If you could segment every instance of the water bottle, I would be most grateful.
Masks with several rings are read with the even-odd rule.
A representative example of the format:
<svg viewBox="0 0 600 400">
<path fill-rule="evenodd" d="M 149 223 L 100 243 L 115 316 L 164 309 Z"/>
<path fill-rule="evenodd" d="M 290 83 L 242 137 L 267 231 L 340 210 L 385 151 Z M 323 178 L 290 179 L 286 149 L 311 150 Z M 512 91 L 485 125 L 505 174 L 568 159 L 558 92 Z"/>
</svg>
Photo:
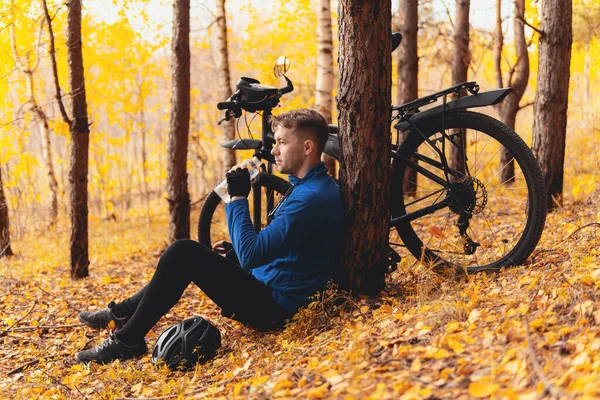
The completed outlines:
<svg viewBox="0 0 600 400">
<path fill-rule="evenodd" d="M 259 173 L 260 169 L 261 161 L 256 157 L 251 158 L 253 159 L 248 159 L 241 162 L 242 168 L 246 168 L 249 170 L 250 176 L 251 181 L 253 181 Z M 214 189 L 215 192 L 226 204 L 230 202 L 231 198 L 228 191 L 227 179 L 223 179 Z"/>
</svg>

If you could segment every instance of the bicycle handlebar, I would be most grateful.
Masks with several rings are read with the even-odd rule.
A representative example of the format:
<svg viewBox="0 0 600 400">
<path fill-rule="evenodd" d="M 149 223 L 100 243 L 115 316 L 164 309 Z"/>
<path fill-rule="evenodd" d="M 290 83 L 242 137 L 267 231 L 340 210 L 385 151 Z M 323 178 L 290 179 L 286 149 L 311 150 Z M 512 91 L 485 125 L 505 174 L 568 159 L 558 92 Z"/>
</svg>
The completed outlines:
<svg viewBox="0 0 600 400">
<path fill-rule="evenodd" d="M 226 101 L 224 102 L 220 102 L 217 104 L 217 108 L 220 110 L 225 110 L 233 108 L 237 106 L 237 105 L 235 102 L 231 101 Z"/>
</svg>

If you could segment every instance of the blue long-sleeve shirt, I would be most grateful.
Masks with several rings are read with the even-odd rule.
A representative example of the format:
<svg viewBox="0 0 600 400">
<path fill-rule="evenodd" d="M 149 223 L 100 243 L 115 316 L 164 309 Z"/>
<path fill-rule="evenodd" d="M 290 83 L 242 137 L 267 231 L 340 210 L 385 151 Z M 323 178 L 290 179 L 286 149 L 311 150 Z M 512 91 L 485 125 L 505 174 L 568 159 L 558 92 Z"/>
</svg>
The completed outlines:
<svg viewBox="0 0 600 400">
<path fill-rule="evenodd" d="M 233 201 L 225 206 L 229 232 L 234 249 L 243 268 L 250 270 L 254 277 L 268 286 L 273 290 L 273 297 L 282 307 L 293 313 L 301 306 L 308 304 L 310 296 L 325 289 L 327 281 L 332 278 L 338 259 L 342 238 L 343 210 L 338 186 L 328 174 L 324 163 L 319 163 L 312 167 L 302 179 L 289 175 L 289 180 L 295 186 L 290 195 L 284 199 L 271 223 L 257 234 L 254 230 L 250 216 L 247 198 Z"/>
</svg>

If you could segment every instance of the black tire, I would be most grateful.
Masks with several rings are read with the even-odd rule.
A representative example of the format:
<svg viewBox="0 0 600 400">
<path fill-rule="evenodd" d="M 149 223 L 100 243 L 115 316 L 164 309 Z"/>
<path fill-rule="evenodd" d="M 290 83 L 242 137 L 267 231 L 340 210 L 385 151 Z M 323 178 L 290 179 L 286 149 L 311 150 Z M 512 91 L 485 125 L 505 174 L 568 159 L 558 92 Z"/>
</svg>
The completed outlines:
<svg viewBox="0 0 600 400">
<path fill-rule="evenodd" d="M 403 243 L 413 256 L 426 262 L 439 272 L 447 271 L 449 267 L 455 271 L 473 273 L 484 271 L 496 271 L 503 267 L 509 267 L 522 264 L 531 254 L 539 241 L 544 227 L 546 215 L 546 195 L 542 173 L 531 151 L 523 140 L 512 130 L 500 122 L 486 115 L 466 111 L 447 113 L 444 119 L 446 133 L 451 128 L 467 128 L 467 163 L 470 167 L 469 173 L 479 181 L 471 185 L 478 211 L 469 212 L 470 217 L 468 233 L 470 238 L 481 245 L 472 255 L 465 252 L 465 240 L 458 232 L 457 222 L 459 214 L 448 207 L 410 222 L 403 221 L 394 225 Z M 440 157 L 433 150 L 432 145 L 416 132 L 411 132 L 399 148 L 392 164 L 393 175 L 392 192 L 392 219 L 402 216 L 426 206 L 441 202 L 448 192 L 448 185 L 445 189 L 421 172 L 417 173 L 417 191 L 410 197 L 403 194 L 403 186 L 406 164 L 399 157 L 407 158 L 423 155 L 439 161 Z M 503 145 L 515 160 L 515 181 L 500 182 L 499 174 L 493 171 L 500 171 L 499 153 Z M 441 119 L 421 122 L 419 128 L 440 150 L 441 146 Z M 442 177 L 443 170 L 427 163 L 422 156 L 418 164 Z M 451 144 L 445 139 L 446 156 Z"/>
<path fill-rule="evenodd" d="M 231 242 L 227 230 L 226 220 L 224 212 L 224 203 L 216 193 L 212 191 L 205 200 L 201 210 L 198 225 L 198 239 L 200 243 L 210 247 L 216 242 L 220 240 Z M 263 208 L 268 205 L 267 197 L 273 193 L 273 202 L 270 204 L 277 204 L 278 199 L 292 186 L 289 182 L 277 176 L 266 173 L 261 173 L 253 185 L 253 190 L 261 189 L 261 203 Z M 268 223 L 266 220 L 267 214 L 266 209 L 262 210 L 261 226 L 263 227 Z M 253 200 L 251 195 L 249 200 L 251 211 L 251 217 L 253 214 Z"/>
</svg>

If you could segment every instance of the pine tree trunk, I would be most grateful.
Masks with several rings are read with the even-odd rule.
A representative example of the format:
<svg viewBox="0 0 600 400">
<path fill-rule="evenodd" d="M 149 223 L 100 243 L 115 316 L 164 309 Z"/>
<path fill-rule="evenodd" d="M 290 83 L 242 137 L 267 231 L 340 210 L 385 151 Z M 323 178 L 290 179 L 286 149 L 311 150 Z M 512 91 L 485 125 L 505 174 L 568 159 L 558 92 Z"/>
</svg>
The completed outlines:
<svg viewBox="0 0 600 400">
<path fill-rule="evenodd" d="M 563 180 L 569 85 L 572 38 L 572 0 L 544 0 L 541 7 L 541 28 L 542 34 L 539 41 L 539 67 L 537 85 L 537 93 L 534 105 L 534 116 L 532 149 L 541 167 L 548 190 L 548 205 L 550 209 L 562 204 Z"/>
<path fill-rule="evenodd" d="M 469 39 L 469 20 L 470 0 L 456 0 L 456 15 L 454 25 L 455 29 L 454 36 L 454 50 L 452 62 L 452 84 L 456 85 L 467 81 L 468 69 L 470 62 Z M 450 146 L 449 165 L 458 171 L 465 172 L 464 150 L 466 143 L 466 130 L 457 130 L 452 132 L 455 138 L 456 146 Z"/>
<path fill-rule="evenodd" d="M 377 293 L 385 286 L 382 258 L 388 246 L 390 166 L 391 70 L 391 0 L 375 0 L 367 2 L 356 0 L 339 0 L 339 57 L 340 73 L 338 103 L 340 132 L 340 142 L 342 157 L 340 164 L 340 185 L 345 211 L 344 245 L 337 279 L 342 287 L 351 289 L 354 294 L 361 292 L 370 294 Z"/>
<path fill-rule="evenodd" d="M 217 72 L 218 70 L 218 91 L 219 101 L 224 101 L 232 95 L 229 60 L 228 53 L 228 43 L 227 28 L 225 4 L 225 0 L 216 0 L 216 11 L 218 51 L 219 54 Z M 235 151 L 230 149 L 220 149 L 223 153 L 222 175 L 224 176 L 226 172 L 236 165 L 236 158 Z M 226 141 L 235 139 L 235 120 L 221 122 L 224 140 Z"/>
<path fill-rule="evenodd" d="M 81 0 L 70 0 L 68 4 L 67 27 L 67 40 L 69 76 L 72 104 L 72 119 L 70 128 L 71 144 L 69 180 L 70 189 L 71 219 L 70 250 L 71 274 L 72 278 L 82 278 L 88 276 L 89 259 L 88 248 L 88 195 L 87 188 L 88 182 L 89 134 L 82 50 L 81 21 Z"/>
<path fill-rule="evenodd" d="M 397 101 L 398 105 L 404 104 L 416 99 L 418 94 L 418 0 L 399 0 L 399 7 L 400 17 L 399 24 L 399 28 L 402 35 L 402 41 L 398 51 L 398 88 Z M 416 171 L 411 168 L 407 168 L 405 172 L 403 184 L 403 191 L 405 195 L 414 195 L 417 187 L 417 176 Z M 409 134 L 405 131 L 402 138 L 403 139 Z M 411 161 L 418 162 L 414 157 Z"/>
<path fill-rule="evenodd" d="M 331 21 L 330 0 L 318 0 L 317 9 L 317 40 L 318 38 L 317 61 L 316 96 L 315 105 L 316 110 L 321 113 L 328 123 L 332 123 L 332 111 L 333 99 L 332 95 L 334 82 L 333 59 L 333 42 Z M 334 159 L 323 153 L 322 159 L 326 166 L 331 176 L 336 177 L 336 164 Z"/>
<path fill-rule="evenodd" d="M 190 0 L 175 0 L 173 6 L 173 35 L 171 44 L 172 50 L 172 91 L 170 129 L 167 151 L 168 156 L 167 169 L 168 180 L 167 187 L 170 216 L 170 224 L 169 241 L 174 241 L 178 239 L 185 239 L 190 237 L 190 200 L 187 183 L 187 174 L 186 170 L 188 143 L 190 111 L 190 54 L 189 41 L 190 19 Z"/>
<path fill-rule="evenodd" d="M 4 193 L 2 177 L 2 170 L 0 167 L 0 257 L 14 255 L 11 249 L 10 232 L 10 225 L 9 221 L 8 208 L 6 200 Z"/>
<path fill-rule="evenodd" d="M 528 84 L 529 74 L 529 61 L 523 21 L 525 17 L 524 12 L 525 7 L 524 0 L 515 0 L 514 20 L 514 40 L 517 60 L 514 69 L 514 78 L 510 75 L 508 84 L 512 87 L 512 90 L 500 105 L 500 119 L 514 131 L 516 122 L 516 117 L 519 110 L 519 103 L 523 96 Z M 515 175 L 514 159 L 504 147 L 500 153 L 500 160 L 499 171 L 501 182 L 506 183 L 514 183 Z"/>
</svg>

